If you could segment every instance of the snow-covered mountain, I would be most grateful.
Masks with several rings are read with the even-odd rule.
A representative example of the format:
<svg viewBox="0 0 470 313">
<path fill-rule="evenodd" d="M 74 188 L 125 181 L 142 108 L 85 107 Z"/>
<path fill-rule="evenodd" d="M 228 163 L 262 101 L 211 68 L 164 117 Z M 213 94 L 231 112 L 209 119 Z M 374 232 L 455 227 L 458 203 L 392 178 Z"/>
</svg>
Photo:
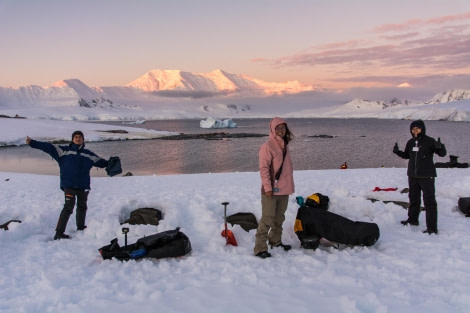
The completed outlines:
<svg viewBox="0 0 470 313">
<path fill-rule="evenodd" d="M 334 109 L 326 113 L 324 116 L 333 117 L 368 118 L 399 119 L 447 120 L 452 121 L 470 121 L 470 91 L 462 90 L 453 90 L 435 95 L 432 99 L 423 103 L 406 100 L 400 100 L 396 98 L 389 101 L 377 101 L 356 99 Z"/>
<path fill-rule="evenodd" d="M 210 116 L 217 118 L 239 118 L 270 117 L 277 115 L 288 117 L 320 117 L 357 118 L 361 117 L 409 119 L 413 118 L 470 121 L 470 90 L 454 90 L 443 92 L 424 102 L 416 102 L 396 98 L 386 101 L 356 99 L 345 103 L 325 102 L 329 92 L 294 81 L 282 83 L 261 81 L 245 75 L 231 74 L 218 70 L 207 73 L 193 73 L 176 70 L 152 70 L 124 86 L 90 87 L 78 79 L 60 80 L 48 87 L 32 86 L 0 88 L 0 115 L 14 116 L 18 115 L 33 118 L 72 120 L 132 120 L 194 118 L 206 118 Z"/>
<path fill-rule="evenodd" d="M 465 100 L 470 99 L 470 90 L 452 90 L 448 91 L 445 91 L 441 93 L 437 94 L 430 100 L 424 103 L 427 103 L 425 104 L 434 103 L 444 103 L 462 100 Z"/>
<path fill-rule="evenodd" d="M 244 75 L 231 74 L 219 69 L 208 73 L 193 73 L 176 70 L 152 70 L 124 86 L 96 87 L 90 87 L 78 79 L 69 79 L 57 81 L 49 87 L 27 86 L 16 88 L 10 88 L 0 87 L 0 108 L 23 108 L 27 106 L 33 107 L 42 105 L 51 106 L 82 106 L 86 107 L 107 106 L 118 103 L 122 105 L 131 105 L 136 102 L 144 102 L 155 101 L 154 96 L 174 98 L 188 98 L 197 99 L 218 96 L 263 96 L 293 94 L 315 90 L 313 86 L 301 84 L 297 81 L 290 81 L 283 83 L 267 82 Z"/>
<path fill-rule="evenodd" d="M 413 102 L 408 100 L 401 100 L 397 98 L 394 98 L 388 101 L 367 100 L 359 99 L 355 99 L 345 104 L 344 104 L 343 108 L 346 109 L 384 109 L 393 107 L 401 105 L 406 105 L 413 104 Z"/>
<path fill-rule="evenodd" d="M 314 86 L 304 85 L 297 81 L 290 81 L 283 83 L 279 83 L 267 82 L 250 77 L 246 75 L 230 74 L 218 69 L 208 73 L 194 73 L 177 70 L 161 70 L 155 69 L 147 73 L 126 85 L 147 92 L 159 92 L 166 91 L 169 96 L 171 91 L 174 95 L 188 95 L 192 92 L 211 94 L 215 95 L 224 94 L 257 95 L 290 94 L 314 90 Z"/>
</svg>

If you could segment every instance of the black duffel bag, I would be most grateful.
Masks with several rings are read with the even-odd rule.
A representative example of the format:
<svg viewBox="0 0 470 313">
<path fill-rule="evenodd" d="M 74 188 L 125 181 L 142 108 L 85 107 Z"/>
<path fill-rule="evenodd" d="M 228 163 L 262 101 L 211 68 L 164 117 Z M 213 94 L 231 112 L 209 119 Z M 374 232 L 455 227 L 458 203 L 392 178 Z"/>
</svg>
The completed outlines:
<svg viewBox="0 0 470 313">
<path fill-rule="evenodd" d="M 158 233 L 138 239 L 134 244 L 126 245 L 123 247 L 119 246 L 117 238 L 113 239 L 109 244 L 98 249 L 103 259 L 110 259 L 115 258 L 122 261 L 125 261 L 133 259 L 152 258 L 161 259 L 159 258 L 178 257 L 188 254 L 191 250 L 191 244 L 189 238 L 184 233 L 180 231 L 179 228 Z"/>
<path fill-rule="evenodd" d="M 322 208 L 314 207 L 305 205 L 300 207 L 298 210 L 294 227 L 295 232 L 301 242 L 301 246 L 305 248 L 315 249 L 318 247 L 320 238 L 324 238 L 332 242 L 349 245 L 356 245 L 371 246 L 376 243 L 380 236 L 380 231 L 378 225 L 374 223 L 358 221 L 353 221 L 337 214 L 328 211 Z"/>
</svg>

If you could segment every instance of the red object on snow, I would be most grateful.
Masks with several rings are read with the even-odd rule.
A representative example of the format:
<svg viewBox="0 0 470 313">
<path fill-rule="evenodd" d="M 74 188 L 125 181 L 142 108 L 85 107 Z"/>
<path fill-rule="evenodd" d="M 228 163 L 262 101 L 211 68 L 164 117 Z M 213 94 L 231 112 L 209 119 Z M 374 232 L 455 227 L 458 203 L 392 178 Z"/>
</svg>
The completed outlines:
<svg viewBox="0 0 470 313">
<path fill-rule="evenodd" d="M 238 245 L 235 237 L 232 231 L 230 230 L 228 230 L 227 223 L 226 210 L 226 206 L 230 203 L 226 202 L 223 202 L 222 205 L 224 205 L 224 225 L 225 229 L 223 231 L 222 229 L 221 235 L 226 238 L 226 245 L 230 244 L 231 245 L 236 246 Z"/>
<path fill-rule="evenodd" d="M 394 187 L 386 188 L 375 187 L 374 191 L 373 189 L 374 192 L 379 191 L 395 191 L 399 189 L 397 188 L 392 188 Z"/>
</svg>

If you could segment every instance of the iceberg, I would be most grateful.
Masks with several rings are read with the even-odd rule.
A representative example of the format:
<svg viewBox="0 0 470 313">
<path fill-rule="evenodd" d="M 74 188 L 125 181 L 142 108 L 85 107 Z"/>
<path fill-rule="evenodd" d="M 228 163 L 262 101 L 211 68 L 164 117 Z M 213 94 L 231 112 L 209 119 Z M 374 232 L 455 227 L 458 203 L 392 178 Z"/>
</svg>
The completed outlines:
<svg viewBox="0 0 470 313">
<path fill-rule="evenodd" d="M 205 120 L 201 120 L 200 123 L 200 127 L 203 128 L 236 128 L 239 126 L 231 119 L 229 119 L 221 120 L 210 117 L 209 117 Z"/>
<path fill-rule="evenodd" d="M 133 121 L 125 121 L 121 123 L 123 124 L 133 125 L 136 124 L 145 124 L 146 120 L 137 120 Z"/>
</svg>

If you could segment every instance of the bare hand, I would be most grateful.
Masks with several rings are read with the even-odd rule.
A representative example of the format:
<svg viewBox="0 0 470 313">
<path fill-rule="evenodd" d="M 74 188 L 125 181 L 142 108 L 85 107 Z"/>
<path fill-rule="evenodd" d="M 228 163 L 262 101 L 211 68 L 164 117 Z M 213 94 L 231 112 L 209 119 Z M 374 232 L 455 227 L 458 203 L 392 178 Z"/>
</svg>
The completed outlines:
<svg viewBox="0 0 470 313">
<path fill-rule="evenodd" d="M 273 194 L 273 192 L 271 191 L 267 191 L 269 192 L 265 192 L 265 194 L 268 198 L 272 198 Z"/>
<path fill-rule="evenodd" d="M 29 145 L 31 141 L 31 139 L 28 135 L 26 138 L 26 144 Z"/>
</svg>

